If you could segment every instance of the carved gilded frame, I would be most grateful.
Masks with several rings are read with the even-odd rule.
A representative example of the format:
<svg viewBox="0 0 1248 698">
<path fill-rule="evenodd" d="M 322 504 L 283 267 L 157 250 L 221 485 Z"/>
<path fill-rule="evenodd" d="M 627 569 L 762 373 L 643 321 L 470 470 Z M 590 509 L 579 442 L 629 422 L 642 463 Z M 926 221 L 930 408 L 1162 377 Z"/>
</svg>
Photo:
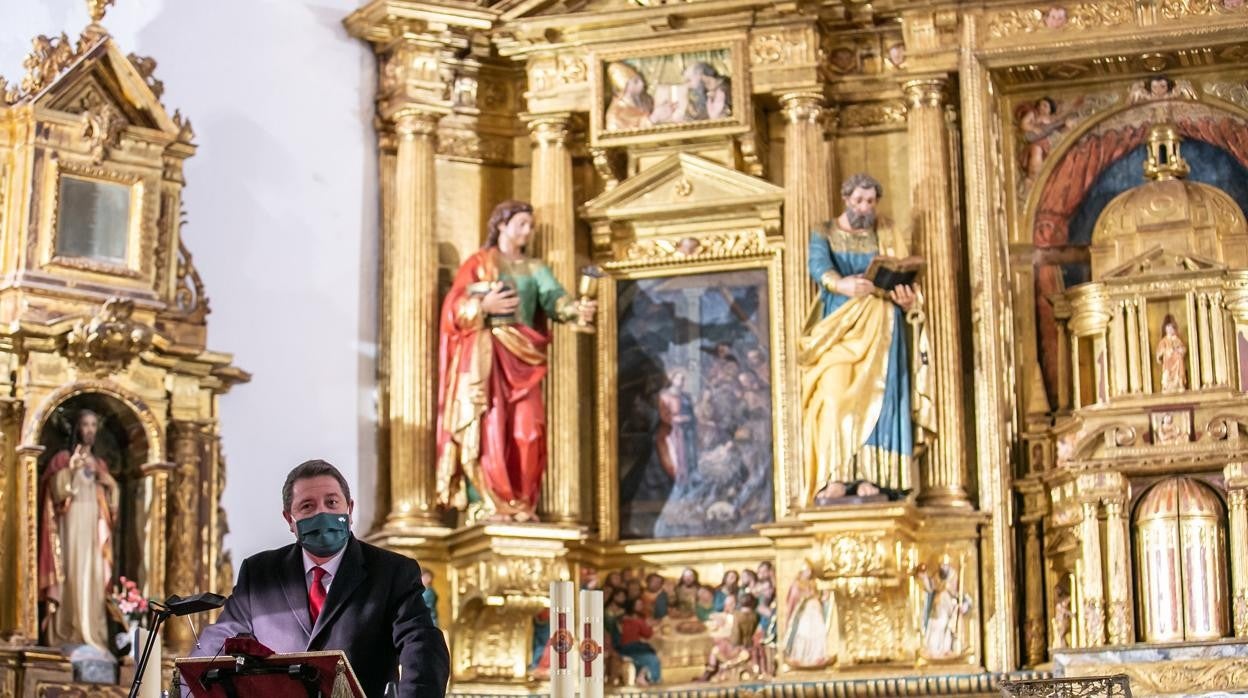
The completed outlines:
<svg viewBox="0 0 1248 698">
<path fill-rule="evenodd" d="M 142 174 L 112 167 L 84 164 L 62 159 L 53 162 L 40 201 L 42 211 L 39 235 L 39 261 L 41 266 L 57 268 L 90 276 L 105 275 L 115 284 L 117 276 L 141 282 L 149 276 L 151 266 L 146 243 L 154 235 L 158 188 Z M 126 244 L 125 263 L 119 264 L 90 258 L 61 255 L 56 252 L 60 209 L 60 195 L 63 179 L 67 176 L 87 181 L 126 186 L 130 192 L 129 218 L 126 224 Z"/>
<path fill-rule="evenodd" d="M 700 248 L 709 252 L 685 255 L 660 244 L 649 256 L 606 263 L 602 267 L 609 273 L 601 280 L 599 295 L 597 414 L 597 517 L 600 540 L 605 543 L 621 543 L 619 518 L 618 401 L 618 319 L 617 290 L 619 281 L 761 269 L 767 272 L 769 352 L 771 363 L 773 520 L 783 516 L 791 477 L 786 405 L 789 398 L 785 381 L 787 374 L 784 319 L 782 248 L 768 244 L 763 233 L 759 231 L 724 235 L 733 243 L 725 249 L 716 247 L 714 236 L 698 236 Z M 658 540 L 678 542 L 684 539 L 634 539 L 626 542 L 633 543 Z M 723 539 L 754 538 L 749 534 L 737 534 Z"/>
<path fill-rule="evenodd" d="M 649 42 L 633 45 L 627 48 L 595 52 L 590 55 L 590 142 L 593 147 L 606 147 L 669 143 L 673 137 L 719 137 L 744 133 L 750 130 L 753 116 L 750 106 L 750 77 L 746 61 L 746 40 L 736 33 L 701 37 L 696 40 Z M 605 127 L 605 117 L 610 95 L 605 73 L 607 65 L 613 62 L 628 59 L 641 59 L 696 52 L 726 50 L 732 73 L 732 116 L 720 119 L 656 125 L 643 128 L 609 131 Z"/>
</svg>

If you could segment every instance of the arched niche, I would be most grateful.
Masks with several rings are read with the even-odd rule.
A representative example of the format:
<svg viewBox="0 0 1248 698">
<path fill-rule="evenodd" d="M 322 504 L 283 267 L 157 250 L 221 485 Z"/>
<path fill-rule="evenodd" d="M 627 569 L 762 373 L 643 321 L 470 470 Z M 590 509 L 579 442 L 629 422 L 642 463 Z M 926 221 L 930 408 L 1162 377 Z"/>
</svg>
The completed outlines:
<svg viewBox="0 0 1248 698">
<path fill-rule="evenodd" d="M 75 429 L 79 416 L 87 409 L 99 416 L 99 426 L 93 453 L 108 466 L 109 473 L 117 484 L 117 511 L 112 519 L 110 549 L 112 560 L 109 585 L 115 585 L 121 576 L 137 581 L 145 597 L 163 597 L 165 557 L 164 547 L 166 474 L 170 466 L 163 462 L 165 444 L 160 421 L 148 406 L 136 396 L 106 381 L 91 381 L 67 385 L 46 396 L 24 421 L 22 442 L 26 448 L 43 450 L 34 463 L 34 482 L 39 483 L 36 492 L 36 548 L 42 550 L 46 528 L 45 474 L 59 452 L 71 453 L 76 442 Z M 47 609 L 41 602 L 39 610 L 41 624 Z"/>
</svg>

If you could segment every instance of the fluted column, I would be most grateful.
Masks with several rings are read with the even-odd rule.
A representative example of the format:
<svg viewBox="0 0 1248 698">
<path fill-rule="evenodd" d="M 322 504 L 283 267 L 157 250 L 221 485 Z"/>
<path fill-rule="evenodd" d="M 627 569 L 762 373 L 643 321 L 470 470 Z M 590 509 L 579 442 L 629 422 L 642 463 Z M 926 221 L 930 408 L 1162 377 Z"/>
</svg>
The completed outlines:
<svg viewBox="0 0 1248 698">
<path fill-rule="evenodd" d="M 393 179 L 393 217 L 388 226 L 383 225 L 383 338 L 381 371 L 385 380 L 389 460 L 390 510 L 385 525 L 391 530 L 438 524 L 435 499 L 436 425 L 438 365 L 437 350 L 438 316 L 437 260 L 435 234 L 436 193 L 435 178 L 435 132 L 441 112 L 407 104 L 390 115 L 396 139 Z"/>
<path fill-rule="evenodd" d="M 542 518 L 555 522 L 580 522 L 582 517 L 581 467 L 583 458 L 589 451 L 585 441 L 591 429 L 590 416 L 592 412 L 585 396 L 592 393 L 582 389 L 590 364 L 580 353 L 580 335 L 567 323 L 554 323 L 546 390 L 548 462 L 539 507 Z M 571 113 L 533 115 L 528 118 L 532 147 L 531 202 L 534 208 L 536 253 L 549 265 L 555 277 L 571 295 L 576 293 L 577 279 L 572 157 L 569 142 L 571 134 Z"/>
<path fill-rule="evenodd" d="M 946 78 L 941 77 L 909 81 L 903 85 L 910 107 L 908 114 L 912 224 L 911 231 L 917 253 L 926 259 L 927 265 L 921 281 L 931 345 L 937 435 L 928 456 L 927 478 L 919 495 L 924 505 L 970 507 L 965 485 L 966 438 L 962 430 L 964 422 L 961 344 L 958 324 L 962 300 L 959 296 L 957 282 L 960 272 L 960 253 L 956 234 L 951 175 L 953 168 L 944 111 Z"/>
<path fill-rule="evenodd" d="M 1128 522 L 1124 515 L 1124 497 L 1106 499 L 1104 503 L 1106 514 L 1105 556 L 1107 563 L 1108 581 L 1108 611 L 1107 626 L 1109 643 L 1115 645 L 1134 643 L 1134 612 L 1131 600 L 1131 581 Z"/>
<path fill-rule="evenodd" d="M 808 274 L 808 245 L 812 228 L 830 218 L 828 169 L 823 120 L 823 96 L 819 91 L 782 94 L 780 101 L 785 122 L 784 169 L 785 200 L 784 217 L 785 255 L 789 261 L 792 272 L 787 282 L 786 295 L 790 326 L 799 328 L 813 299 L 814 285 Z"/>
<path fill-rule="evenodd" d="M 1248 489 L 1239 487 L 1228 490 L 1229 538 L 1231 555 L 1232 599 L 1232 614 L 1234 631 L 1236 638 L 1248 638 Z M 1242 473 L 1243 466 L 1236 464 L 1227 468 L 1238 467 Z"/>
<path fill-rule="evenodd" d="M 1083 630 L 1083 647 L 1099 647 L 1105 644 L 1106 634 L 1102 556 L 1100 539 L 1099 506 L 1097 500 L 1081 504 L 1083 517 L 1080 527 L 1081 551 L 1081 577 L 1082 599 L 1081 615 Z"/>
</svg>

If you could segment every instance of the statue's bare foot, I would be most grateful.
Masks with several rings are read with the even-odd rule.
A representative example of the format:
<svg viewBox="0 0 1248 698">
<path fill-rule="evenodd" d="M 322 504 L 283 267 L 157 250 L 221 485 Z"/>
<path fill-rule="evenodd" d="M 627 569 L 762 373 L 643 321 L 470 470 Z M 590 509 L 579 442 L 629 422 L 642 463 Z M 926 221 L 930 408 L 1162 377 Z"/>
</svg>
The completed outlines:
<svg viewBox="0 0 1248 698">
<path fill-rule="evenodd" d="M 826 505 L 831 503 L 835 500 L 844 498 L 848 492 L 845 483 L 839 482 L 830 482 L 815 494 L 815 505 Z"/>
<path fill-rule="evenodd" d="M 879 487 L 873 483 L 865 481 L 859 484 L 856 490 L 857 497 L 866 497 L 875 495 L 880 493 Z"/>
</svg>

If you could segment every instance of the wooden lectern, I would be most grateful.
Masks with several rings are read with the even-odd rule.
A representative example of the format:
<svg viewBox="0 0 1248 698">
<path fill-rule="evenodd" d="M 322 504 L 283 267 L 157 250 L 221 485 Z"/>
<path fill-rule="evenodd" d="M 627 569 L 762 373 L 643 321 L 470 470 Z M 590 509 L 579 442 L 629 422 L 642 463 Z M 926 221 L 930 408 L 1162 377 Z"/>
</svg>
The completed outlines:
<svg viewBox="0 0 1248 698">
<path fill-rule="evenodd" d="M 186 695 L 205 698 L 366 698 L 343 651 L 330 651 L 271 655 L 266 657 L 224 655 L 216 658 L 185 658 L 174 660 Z"/>
</svg>

